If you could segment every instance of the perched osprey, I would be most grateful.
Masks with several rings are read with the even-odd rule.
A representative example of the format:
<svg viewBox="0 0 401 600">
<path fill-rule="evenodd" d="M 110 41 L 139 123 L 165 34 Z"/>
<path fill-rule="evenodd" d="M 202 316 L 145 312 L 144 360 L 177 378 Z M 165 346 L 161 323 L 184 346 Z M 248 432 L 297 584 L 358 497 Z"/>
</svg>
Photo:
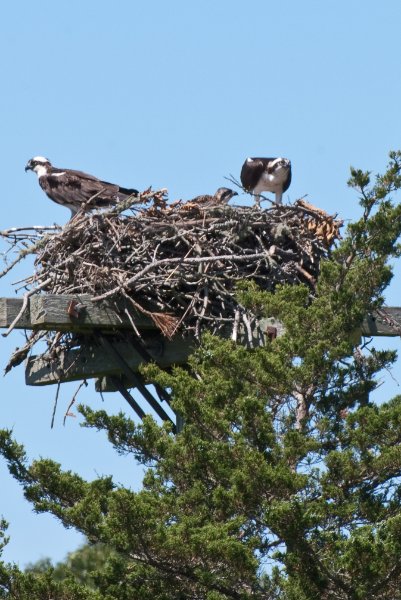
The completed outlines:
<svg viewBox="0 0 401 600">
<path fill-rule="evenodd" d="M 124 200 L 130 196 L 139 194 L 138 190 L 125 188 L 100 180 L 93 176 L 77 170 L 63 169 L 53 167 L 48 159 L 38 156 L 28 161 L 24 171 L 32 170 L 37 174 L 39 183 L 41 187 L 50 199 L 70 209 L 73 217 L 81 207 L 88 211 L 97 208 L 105 208 Z"/>
<path fill-rule="evenodd" d="M 201 195 L 196 197 L 189 202 L 193 203 L 197 203 L 198 205 L 202 205 L 202 207 L 209 207 L 214 206 L 223 205 L 227 204 L 232 197 L 239 194 L 238 193 L 228 188 L 224 187 L 219 187 L 214 195 Z"/>
<path fill-rule="evenodd" d="M 282 204 L 282 194 L 289 188 L 291 181 L 291 163 L 288 159 L 279 157 L 277 158 L 259 158 L 247 158 L 242 167 L 240 178 L 243 186 L 247 191 L 252 192 L 256 197 L 255 199 L 258 205 L 260 204 L 260 193 L 266 191 L 275 193 L 275 200 L 276 204 Z"/>
</svg>

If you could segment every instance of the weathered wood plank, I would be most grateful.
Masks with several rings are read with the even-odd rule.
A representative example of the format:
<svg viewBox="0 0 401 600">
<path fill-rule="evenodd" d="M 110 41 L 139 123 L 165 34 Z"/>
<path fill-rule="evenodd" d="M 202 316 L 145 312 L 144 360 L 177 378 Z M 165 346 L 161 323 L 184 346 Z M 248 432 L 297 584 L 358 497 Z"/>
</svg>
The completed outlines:
<svg viewBox="0 0 401 600">
<path fill-rule="evenodd" d="M 93 303 L 89 295 L 60 295 L 47 294 L 45 295 L 32 297 L 30 307 L 32 328 L 39 329 L 65 331 L 78 331 L 97 328 L 104 330 L 113 329 L 133 329 L 130 321 L 124 313 L 125 306 L 119 305 L 117 312 L 114 304 L 104 302 Z M 155 325 L 151 319 L 129 307 L 130 313 L 138 329 L 156 329 Z M 77 304 L 71 315 L 69 308 L 72 302 Z"/>
<path fill-rule="evenodd" d="M 0 298 L 0 328 L 8 328 L 17 316 L 22 308 L 23 304 L 23 298 Z M 29 302 L 27 308 L 24 312 L 18 324 L 18 328 L 30 328 L 30 323 Z"/>
<path fill-rule="evenodd" d="M 55 383 L 73 381 L 92 378 L 99 378 L 106 376 L 118 375 L 122 372 L 120 365 L 99 345 L 92 343 L 84 346 L 83 348 L 59 355 L 59 368 L 38 357 L 31 357 L 27 360 L 25 376 L 26 384 L 35 386 L 44 385 L 50 385 Z M 157 364 L 163 368 L 169 367 L 175 364 L 182 364 L 186 362 L 194 344 L 193 340 L 177 337 L 171 341 L 163 340 L 159 338 L 149 341 L 146 345 L 147 351 Z M 119 342 L 114 345 L 120 355 L 133 371 L 137 371 L 140 365 L 144 364 L 144 360 L 131 344 Z"/>
<path fill-rule="evenodd" d="M 362 326 L 362 335 L 368 336 L 380 336 L 397 337 L 401 335 L 401 307 L 386 307 L 366 318 Z"/>
<path fill-rule="evenodd" d="M 131 323 L 124 313 L 124 306 L 120 304 L 118 312 L 111 303 L 92 303 L 90 295 L 58 295 L 46 294 L 31 297 L 29 300 L 27 309 L 15 328 L 20 329 L 36 329 L 60 331 L 84 331 L 98 328 L 103 330 L 124 329 L 132 329 Z M 382 336 L 399 337 L 401 328 L 394 325 L 401 322 L 401 307 L 387 307 L 364 320 L 360 334 L 368 336 Z M 23 298 L 0 298 L 0 328 L 7 328 L 13 321 L 22 307 Z M 141 330 L 158 330 L 151 319 L 141 313 L 137 312 L 130 305 L 129 310 L 136 325 Z M 77 316 L 68 314 L 68 308 L 71 301 L 78 302 Z M 277 335 L 282 334 L 282 326 L 270 319 L 273 327 L 277 327 Z M 383 317 L 381 313 L 388 314 L 388 319 Z"/>
<path fill-rule="evenodd" d="M 117 311 L 114 304 L 100 303 L 92 303 L 90 295 L 57 295 L 47 294 L 30 298 L 24 318 L 19 321 L 15 328 L 48 330 L 66 332 L 86 332 L 93 329 L 110 330 L 132 330 L 132 324 L 128 317 L 123 314 L 124 306 L 120 304 Z M 0 327 L 8 327 L 18 313 L 22 306 L 23 299 L 14 299 L 0 298 Z M 153 320 L 129 306 L 130 314 L 138 330 L 146 331 L 150 330 L 159 331 Z M 284 330 L 283 325 L 273 318 L 268 318 L 261 321 L 259 329 L 261 333 L 270 336 L 281 335 Z M 238 333 L 238 341 L 242 341 L 246 337 L 244 328 L 241 324 Z M 253 331 L 253 342 L 256 346 L 260 342 L 257 332 Z M 222 337 L 231 337 L 233 328 L 229 327 L 226 333 L 222 332 Z M 70 313 L 69 308 L 72 302 L 76 302 L 75 315 Z"/>
</svg>

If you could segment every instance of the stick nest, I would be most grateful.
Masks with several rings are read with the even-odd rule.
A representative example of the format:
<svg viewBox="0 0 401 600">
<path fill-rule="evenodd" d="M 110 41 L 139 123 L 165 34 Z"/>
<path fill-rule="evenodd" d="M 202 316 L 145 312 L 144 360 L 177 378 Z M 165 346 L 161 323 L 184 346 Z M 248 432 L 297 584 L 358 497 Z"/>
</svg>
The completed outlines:
<svg viewBox="0 0 401 600">
<path fill-rule="evenodd" d="M 327 256 L 339 233 L 342 222 L 302 200 L 291 206 L 273 206 L 265 211 L 257 207 L 209 205 L 194 201 L 167 204 L 163 192 L 148 191 L 141 196 L 142 207 L 132 206 L 123 215 L 120 208 L 101 213 L 79 213 L 58 232 L 46 235 L 35 243 L 35 273 L 23 282 L 28 289 L 55 294 L 90 294 L 94 301 L 123 299 L 136 310 L 150 316 L 163 334 L 171 338 L 178 331 L 190 332 L 199 336 L 204 327 L 216 334 L 223 328 L 231 327 L 233 331 L 242 323 L 246 326 L 252 316 L 238 304 L 235 296 L 237 283 L 243 280 L 253 280 L 264 290 L 273 291 L 277 283 L 307 284 L 313 294 L 321 259 Z"/>
</svg>

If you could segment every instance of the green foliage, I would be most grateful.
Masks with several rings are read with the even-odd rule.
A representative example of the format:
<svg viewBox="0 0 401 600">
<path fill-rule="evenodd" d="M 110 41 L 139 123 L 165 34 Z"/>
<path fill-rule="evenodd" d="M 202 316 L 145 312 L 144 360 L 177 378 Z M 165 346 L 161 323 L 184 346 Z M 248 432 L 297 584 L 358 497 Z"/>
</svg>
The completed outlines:
<svg viewBox="0 0 401 600">
<path fill-rule="evenodd" d="M 14 600 L 43 600 L 47 599 L 58 600 L 106 600 L 106 598 L 96 591 L 91 589 L 86 585 L 81 585 L 73 571 L 65 571 L 62 577 L 51 566 L 50 561 L 45 560 L 32 569 L 28 569 L 27 572 L 21 572 L 17 566 L 0 562 L 0 598 Z M 3 520 L 0 527 L 5 541 L 1 545 L 1 552 L 8 540 L 4 536 L 7 525 Z"/>
<path fill-rule="evenodd" d="M 148 380 L 171 389 L 174 409 L 182 415 L 186 427 L 174 437 L 168 424 L 160 426 L 149 416 L 138 426 L 124 414 L 113 416 L 81 406 L 85 426 L 106 431 L 117 453 L 132 455 L 147 468 L 142 488 L 138 493 L 114 484 L 110 477 L 88 482 L 48 459 L 28 463 L 23 448 L 14 442 L 9 431 L 0 433 L 0 450 L 36 511 L 52 513 L 68 527 L 75 527 L 91 540 L 113 550 L 104 562 L 96 565 L 94 575 L 82 579 L 69 563 L 60 582 L 55 570 L 22 574 L 5 565 L 2 578 L 18 585 L 55 586 L 52 597 L 69 598 L 68 586 L 76 585 L 76 598 L 151 599 L 267 599 L 288 600 L 401 598 L 401 396 L 377 406 L 369 398 L 377 383 L 377 373 L 395 362 L 394 352 L 358 349 L 358 330 L 365 315 L 383 303 L 383 292 L 391 279 L 390 261 L 400 255 L 401 209 L 389 196 L 401 187 L 401 153 L 393 152 L 386 172 L 371 183 L 371 175 L 352 168 L 350 184 L 359 191 L 362 217 L 350 225 L 344 238 L 322 267 L 314 296 L 304 287 L 285 286 L 268 295 L 247 282 L 237 291 L 243 304 L 262 314 L 279 318 L 285 326 L 285 336 L 253 350 L 207 335 L 185 369 L 177 368 L 168 374 L 151 365 L 144 370 Z M 16 593 L 4 584 L 4 598 L 25 598 L 24 591 Z M 65 596 L 57 596 L 57 585 L 65 586 Z M 31 598 L 42 597 L 35 591 Z"/>
<path fill-rule="evenodd" d="M 101 544 L 92 545 L 86 544 L 77 550 L 69 553 L 64 561 L 60 562 L 53 566 L 50 559 L 42 559 L 33 564 L 28 565 L 25 570 L 26 573 L 37 574 L 44 574 L 51 571 L 53 581 L 61 582 L 74 576 L 75 581 L 94 589 L 97 572 L 102 570 L 106 567 L 109 560 L 112 559 L 113 552 L 107 547 Z"/>
<path fill-rule="evenodd" d="M 53 600 L 101 600 L 105 597 L 96 592 L 91 590 L 86 586 L 82 586 L 78 584 L 72 579 L 61 582 L 57 582 L 54 578 L 51 570 L 43 574 L 29 574 L 21 573 L 17 567 L 8 566 L 4 567 L 0 566 L 0 598 L 16 600 L 32 600 L 36 599 L 40 600 L 50 598 Z"/>
</svg>

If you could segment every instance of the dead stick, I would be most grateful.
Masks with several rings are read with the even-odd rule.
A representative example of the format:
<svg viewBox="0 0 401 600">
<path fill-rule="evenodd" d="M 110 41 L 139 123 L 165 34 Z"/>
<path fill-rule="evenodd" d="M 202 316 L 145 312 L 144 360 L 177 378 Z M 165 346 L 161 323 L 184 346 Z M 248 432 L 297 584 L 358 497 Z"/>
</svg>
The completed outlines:
<svg viewBox="0 0 401 600">
<path fill-rule="evenodd" d="M 240 255 L 220 255 L 208 257 L 202 257 L 184 258 L 180 257 L 176 258 L 168 258 L 159 260 L 147 265 L 142 271 L 129 279 L 124 283 L 128 287 L 132 287 L 135 282 L 150 271 L 164 265 L 175 264 L 179 263 L 184 264 L 196 264 L 221 261 L 228 260 L 234 262 L 245 262 L 253 259 L 267 257 L 267 253 L 263 252 L 263 253 Z M 120 286 L 119 286 L 103 294 L 92 298 L 93 302 L 102 300 L 116 293 L 120 290 Z"/>
</svg>

